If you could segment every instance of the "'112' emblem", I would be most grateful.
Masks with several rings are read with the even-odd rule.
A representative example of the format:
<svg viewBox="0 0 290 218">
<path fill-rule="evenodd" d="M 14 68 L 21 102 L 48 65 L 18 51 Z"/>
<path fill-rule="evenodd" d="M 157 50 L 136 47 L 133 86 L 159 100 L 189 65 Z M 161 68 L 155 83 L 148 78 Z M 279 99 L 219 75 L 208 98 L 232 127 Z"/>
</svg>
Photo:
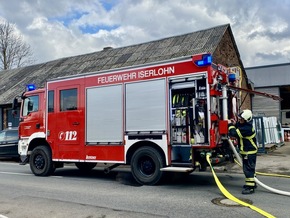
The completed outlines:
<svg viewBox="0 0 290 218">
<path fill-rule="evenodd" d="M 59 140 L 64 141 L 76 141 L 77 139 L 77 131 L 64 131 L 66 132 L 61 131 L 60 133 L 59 131 Z"/>
</svg>

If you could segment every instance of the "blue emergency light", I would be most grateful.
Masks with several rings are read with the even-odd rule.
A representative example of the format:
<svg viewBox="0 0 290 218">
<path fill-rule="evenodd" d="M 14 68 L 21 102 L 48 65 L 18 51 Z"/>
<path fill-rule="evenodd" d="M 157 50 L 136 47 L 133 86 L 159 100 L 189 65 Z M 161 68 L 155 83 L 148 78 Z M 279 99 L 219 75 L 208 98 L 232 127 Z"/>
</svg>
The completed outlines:
<svg viewBox="0 0 290 218">
<path fill-rule="evenodd" d="M 229 75 L 228 73 L 228 78 L 229 82 L 235 82 L 236 80 L 236 75 L 234 73 L 230 73 Z"/>
<path fill-rule="evenodd" d="M 202 58 L 201 60 L 197 60 L 196 59 L 195 64 L 200 67 L 207 66 L 211 65 L 212 63 L 212 58 L 211 54 L 204 54 L 203 56 L 202 54 Z"/>
<path fill-rule="evenodd" d="M 28 91 L 32 91 L 36 89 L 36 88 L 35 84 L 30 84 L 26 85 L 27 92 Z"/>
</svg>

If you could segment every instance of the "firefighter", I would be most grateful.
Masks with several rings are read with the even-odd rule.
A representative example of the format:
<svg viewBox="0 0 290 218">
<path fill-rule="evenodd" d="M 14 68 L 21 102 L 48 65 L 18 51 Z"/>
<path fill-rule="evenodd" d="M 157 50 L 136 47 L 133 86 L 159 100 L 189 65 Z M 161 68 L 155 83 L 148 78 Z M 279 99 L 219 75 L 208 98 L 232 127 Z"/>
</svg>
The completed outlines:
<svg viewBox="0 0 290 218">
<path fill-rule="evenodd" d="M 237 138 L 239 151 L 242 157 L 243 170 L 245 177 L 245 184 L 243 188 L 242 194 L 251 194 L 255 192 L 256 185 L 254 177 L 255 177 L 255 172 L 257 152 L 258 148 L 256 142 L 256 135 L 255 130 L 252 123 L 252 114 L 251 110 L 246 109 L 241 112 L 238 117 L 238 123 L 233 120 L 229 121 L 229 136 Z"/>
</svg>

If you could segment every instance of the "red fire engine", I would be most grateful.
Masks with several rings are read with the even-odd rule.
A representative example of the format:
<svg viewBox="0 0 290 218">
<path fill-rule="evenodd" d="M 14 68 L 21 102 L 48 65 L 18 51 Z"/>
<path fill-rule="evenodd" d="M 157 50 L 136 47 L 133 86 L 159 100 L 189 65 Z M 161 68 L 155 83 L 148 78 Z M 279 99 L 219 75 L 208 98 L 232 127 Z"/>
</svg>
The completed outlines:
<svg viewBox="0 0 290 218">
<path fill-rule="evenodd" d="M 28 162 L 33 173 L 37 176 L 47 176 L 53 173 L 56 168 L 63 167 L 65 163 L 74 163 L 81 170 L 89 170 L 95 167 L 97 163 L 103 163 L 110 164 L 109 169 L 122 165 L 131 165 L 132 174 L 138 183 L 142 184 L 153 185 L 160 181 L 162 174 L 166 171 L 191 172 L 197 168 L 202 170 L 207 167 L 205 153 L 211 152 L 213 159 L 217 161 L 219 156 L 228 154 L 221 136 L 227 135 L 228 103 L 226 86 L 235 81 L 235 76 L 229 73 L 226 68 L 212 63 L 212 57 L 209 53 L 138 66 L 102 71 L 53 79 L 46 82 L 44 89 L 26 91 L 22 96 L 22 101 L 20 113 L 19 140 L 18 150 L 24 164 Z"/>
</svg>

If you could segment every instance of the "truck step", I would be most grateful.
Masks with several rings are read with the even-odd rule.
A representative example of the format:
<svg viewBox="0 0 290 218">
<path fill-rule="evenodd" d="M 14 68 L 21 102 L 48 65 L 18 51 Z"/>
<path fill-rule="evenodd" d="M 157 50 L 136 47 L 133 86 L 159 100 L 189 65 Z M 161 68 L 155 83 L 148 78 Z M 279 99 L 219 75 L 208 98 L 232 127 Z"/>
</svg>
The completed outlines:
<svg viewBox="0 0 290 218">
<path fill-rule="evenodd" d="M 174 167 L 170 166 L 170 167 L 161 168 L 160 171 L 173 172 L 182 172 L 186 173 L 189 172 L 193 172 L 194 170 L 194 168 L 186 167 Z"/>
</svg>

